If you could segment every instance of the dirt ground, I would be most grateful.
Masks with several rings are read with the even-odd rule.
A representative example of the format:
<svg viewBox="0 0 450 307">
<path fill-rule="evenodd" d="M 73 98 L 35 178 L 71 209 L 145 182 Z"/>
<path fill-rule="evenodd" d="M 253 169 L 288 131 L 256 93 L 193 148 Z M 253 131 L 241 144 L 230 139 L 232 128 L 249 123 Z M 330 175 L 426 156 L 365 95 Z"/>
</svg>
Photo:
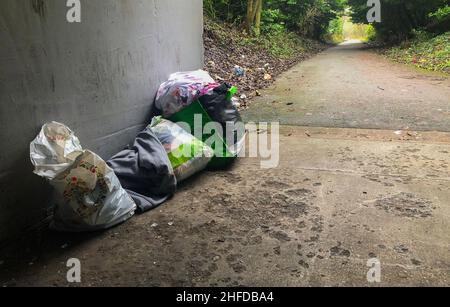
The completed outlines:
<svg viewBox="0 0 450 307">
<path fill-rule="evenodd" d="M 266 90 L 244 114 L 245 120 L 280 121 L 286 125 L 281 127 L 279 167 L 261 170 L 259 158 L 241 158 L 231 169 L 218 172 L 207 171 L 184 183 L 175 197 L 157 210 L 136 217 L 127 223 L 103 233 L 76 235 L 37 232 L 18 244 L 22 248 L 3 250 L 0 256 L 0 286 L 67 286 L 66 263 L 69 258 L 79 258 L 82 265 L 82 286 L 450 286 L 450 132 L 450 92 L 449 81 L 440 76 L 427 74 L 389 62 L 358 45 L 346 45 L 330 50 L 297 66 L 282 76 L 271 89 Z M 381 284 L 369 284 L 367 280 L 367 260 L 377 257 L 381 264 Z"/>
<path fill-rule="evenodd" d="M 287 70 L 299 62 L 305 60 L 326 49 L 327 45 L 314 40 L 303 38 L 297 47 L 297 52 L 286 58 L 274 56 L 269 49 L 264 48 L 261 43 L 252 44 L 242 43 L 248 39 L 248 36 L 237 30 L 234 26 L 225 24 L 220 25 L 205 18 L 204 42 L 205 52 L 204 56 L 205 60 L 205 65 L 204 69 L 218 82 L 225 82 L 233 85 L 237 87 L 239 91 L 238 98 L 243 109 L 251 102 L 251 98 L 255 96 L 257 91 L 272 84 L 275 77 L 279 76 L 283 72 Z M 245 73 L 243 76 L 236 76 L 235 71 L 235 65 L 242 67 Z M 270 79 L 264 78 L 266 74 L 270 76 Z"/>
</svg>

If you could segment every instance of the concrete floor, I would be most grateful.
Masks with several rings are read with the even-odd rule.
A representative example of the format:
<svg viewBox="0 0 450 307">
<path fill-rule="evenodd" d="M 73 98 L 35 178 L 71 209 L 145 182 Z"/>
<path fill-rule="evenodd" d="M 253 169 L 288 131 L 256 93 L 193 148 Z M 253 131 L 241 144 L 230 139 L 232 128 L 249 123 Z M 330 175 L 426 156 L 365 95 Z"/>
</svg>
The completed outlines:
<svg viewBox="0 0 450 307">
<path fill-rule="evenodd" d="M 7 286 L 66 286 L 66 263 L 69 258 L 80 258 L 82 265 L 82 286 L 412 286 L 450 286 L 450 132 L 417 132 L 414 128 L 395 133 L 404 126 L 449 131 L 446 79 L 436 86 L 439 96 L 429 92 L 429 107 L 443 108 L 441 113 L 428 113 L 418 104 L 408 104 L 406 100 L 396 100 L 395 108 L 407 115 L 401 120 L 375 103 L 390 99 L 375 99 L 372 106 L 358 106 L 357 95 L 342 105 L 328 99 L 332 93 L 324 88 L 323 95 L 302 96 L 291 105 L 285 104 L 291 97 L 278 104 L 272 104 L 270 95 L 282 98 L 279 89 L 285 87 L 288 79 L 281 77 L 272 90 L 267 90 L 244 115 L 247 120 L 269 120 L 280 117 L 287 125 L 281 128 L 280 165 L 274 169 L 262 170 L 259 158 L 242 158 L 230 170 L 203 173 L 185 183 L 175 197 L 159 209 L 136 217 L 122 226 L 97 234 L 73 235 L 38 232 L 18 244 L 21 248 L 4 250 L 0 257 L 0 284 Z M 293 77 L 302 74 L 311 81 L 332 72 L 323 67 L 311 68 L 328 56 L 335 57 L 335 61 L 324 60 L 332 66 L 347 60 L 341 46 L 302 64 L 285 75 Z M 381 263 L 381 284 L 369 284 L 367 280 L 367 260 L 377 257 Z M 369 52 L 351 47 L 347 56 L 361 59 L 370 58 L 386 63 L 383 59 Z M 344 120 L 336 121 L 325 113 L 342 108 L 350 113 Z M 409 79 L 417 88 L 432 89 L 427 77 Z M 405 67 L 392 64 L 406 76 L 417 72 Z M 376 90 L 395 99 L 398 91 Z M 427 118 L 425 127 L 408 114 Z M 351 93 L 358 84 L 348 86 L 345 92 Z M 331 90 L 344 87 L 342 83 L 333 85 Z M 339 91 L 334 97 L 339 98 L 345 91 Z M 368 127 L 364 127 L 364 119 L 369 119 Z M 298 91 L 306 90 L 299 82 Z M 308 68 L 315 71 L 308 76 Z M 355 70 L 364 69 L 355 64 Z M 367 108 L 370 114 L 362 116 Z"/>
<path fill-rule="evenodd" d="M 187 183 L 174 198 L 158 210 L 136 217 L 128 223 L 104 233 L 80 236 L 57 234 L 47 234 L 32 243 L 28 253 L 2 258 L 5 269 L 2 282 L 6 285 L 66 286 L 66 260 L 75 257 L 82 261 L 82 286 L 368 286 L 366 261 L 376 256 L 382 262 L 382 286 L 450 286 L 450 180 L 449 171 L 450 133 L 419 134 L 413 139 L 400 138 L 389 131 L 282 127 L 280 166 L 270 170 L 260 170 L 259 159 L 241 159 L 231 170 L 220 172 L 206 172 Z"/>
</svg>

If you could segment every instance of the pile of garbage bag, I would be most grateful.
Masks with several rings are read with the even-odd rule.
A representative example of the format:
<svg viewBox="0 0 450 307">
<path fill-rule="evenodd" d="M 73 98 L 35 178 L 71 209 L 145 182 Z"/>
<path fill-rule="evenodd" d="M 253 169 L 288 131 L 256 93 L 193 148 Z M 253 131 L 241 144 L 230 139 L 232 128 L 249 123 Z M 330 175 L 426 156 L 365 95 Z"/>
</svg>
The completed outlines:
<svg viewBox="0 0 450 307">
<path fill-rule="evenodd" d="M 153 118 L 150 125 L 137 136 L 133 144 L 117 154 L 106 162 L 93 152 L 83 149 L 77 136 L 65 125 L 55 122 L 45 124 L 39 134 L 30 146 L 30 157 L 35 169 L 34 173 L 47 180 L 54 188 L 54 214 L 51 228 L 60 231 L 77 232 L 103 230 L 124 222 L 132 217 L 136 210 L 143 212 L 153 209 L 167 201 L 176 193 L 177 185 L 181 182 L 209 167 L 227 165 L 237 157 L 244 144 L 245 130 L 240 114 L 232 99 L 237 89 L 226 84 L 218 84 L 203 70 L 184 72 L 172 74 L 167 81 L 160 86 L 155 102 L 156 107 L 162 115 Z M 215 123 L 230 135 L 218 136 L 226 150 L 219 150 L 217 144 L 207 144 L 205 135 L 198 139 L 190 132 L 194 130 L 194 118 L 199 115 L 203 116 L 202 124 Z M 234 130 L 227 129 L 231 123 L 234 127 L 242 127 Z"/>
</svg>

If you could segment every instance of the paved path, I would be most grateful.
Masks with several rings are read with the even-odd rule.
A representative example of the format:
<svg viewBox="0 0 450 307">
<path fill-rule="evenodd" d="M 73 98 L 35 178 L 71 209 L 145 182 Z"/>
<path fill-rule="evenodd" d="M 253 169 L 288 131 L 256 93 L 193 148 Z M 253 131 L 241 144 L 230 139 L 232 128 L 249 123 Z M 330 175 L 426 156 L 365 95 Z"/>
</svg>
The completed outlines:
<svg viewBox="0 0 450 307">
<path fill-rule="evenodd" d="M 450 80 L 440 75 L 427 73 L 389 61 L 371 51 L 364 49 L 364 45 L 356 42 L 350 42 L 326 51 L 311 59 L 300 64 L 280 77 L 272 88 L 262 92 L 262 97 L 257 98 L 245 115 L 246 120 L 279 121 L 283 124 L 306 126 L 381 129 L 399 130 L 409 128 L 413 130 L 450 131 Z"/>
<path fill-rule="evenodd" d="M 82 286 L 367 286 L 368 258 L 378 257 L 382 265 L 382 286 L 450 286 L 450 134 L 421 134 L 421 142 L 392 139 L 392 131 L 283 127 L 281 133 L 281 161 L 279 167 L 269 170 L 260 169 L 259 159 L 241 159 L 231 170 L 222 172 L 205 172 L 182 186 L 176 197 L 158 209 L 136 217 L 127 223 L 104 233 L 78 236 L 63 234 L 52 234 L 30 238 L 29 245 L 24 244 L 19 254 L 9 253 L 0 257 L 3 262 L 0 281 L 4 285 L 19 285 L 66 286 L 66 260 L 75 257 L 82 261 Z"/>
</svg>

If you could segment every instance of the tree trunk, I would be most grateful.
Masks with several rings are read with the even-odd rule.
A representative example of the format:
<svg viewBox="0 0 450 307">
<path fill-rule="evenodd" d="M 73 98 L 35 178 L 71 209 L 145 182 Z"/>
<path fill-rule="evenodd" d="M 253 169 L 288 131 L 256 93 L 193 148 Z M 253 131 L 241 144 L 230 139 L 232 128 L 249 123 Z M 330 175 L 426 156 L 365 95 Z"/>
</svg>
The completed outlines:
<svg viewBox="0 0 450 307">
<path fill-rule="evenodd" d="M 257 0 L 247 0 L 247 10 L 246 25 L 246 29 L 248 34 L 251 34 L 254 21 L 254 2 Z"/>
<path fill-rule="evenodd" d="M 261 21 L 262 12 L 263 6 L 263 0 L 248 0 L 247 7 L 246 26 L 246 30 L 249 35 L 254 34 L 258 36 L 260 35 Z"/>
<path fill-rule="evenodd" d="M 258 3 L 257 4 L 256 14 L 255 21 L 255 35 L 258 36 L 260 35 L 261 31 L 261 20 L 263 5 L 263 0 L 257 0 Z"/>
</svg>

